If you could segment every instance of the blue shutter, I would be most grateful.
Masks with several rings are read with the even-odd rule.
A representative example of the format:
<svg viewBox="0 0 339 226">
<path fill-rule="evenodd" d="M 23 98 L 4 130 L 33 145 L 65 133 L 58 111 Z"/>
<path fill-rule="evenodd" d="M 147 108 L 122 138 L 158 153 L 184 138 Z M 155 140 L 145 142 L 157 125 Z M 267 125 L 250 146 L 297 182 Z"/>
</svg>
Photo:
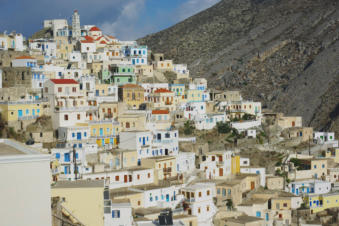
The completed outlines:
<svg viewBox="0 0 339 226">
<path fill-rule="evenodd" d="M 56 158 L 59 159 L 60 159 L 60 153 L 56 153 Z"/>
</svg>

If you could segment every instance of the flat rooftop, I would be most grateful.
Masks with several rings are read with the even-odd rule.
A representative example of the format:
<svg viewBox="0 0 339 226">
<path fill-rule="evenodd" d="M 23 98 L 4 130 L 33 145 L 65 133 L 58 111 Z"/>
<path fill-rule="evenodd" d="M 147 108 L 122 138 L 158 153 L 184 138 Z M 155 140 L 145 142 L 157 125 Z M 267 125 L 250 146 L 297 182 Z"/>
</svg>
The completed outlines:
<svg viewBox="0 0 339 226">
<path fill-rule="evenodd" d="M 59 181 L 55 183 L 57 184 L 52 185 L 52 189 L 63 188 L 89 188 L 100 187 L 104 188 L 104 180 L 78 180 L 76 181 Z"/>
<path fill-rule="evenodd" d="M 242 224 L 258 221 L 262 221 L 263 219 L 255 217 L 249 216 L 237 216 L 239 217 L 230 218 L 226 218 L 224 219 L 228 222 L 238 223 Z"/>
<path fill-rule="evenodd" d="M 27 154 L 13 147 L 3 143 L 0 143 L 0 156 L 18 155 L 22 155 Z"/>
</svg>

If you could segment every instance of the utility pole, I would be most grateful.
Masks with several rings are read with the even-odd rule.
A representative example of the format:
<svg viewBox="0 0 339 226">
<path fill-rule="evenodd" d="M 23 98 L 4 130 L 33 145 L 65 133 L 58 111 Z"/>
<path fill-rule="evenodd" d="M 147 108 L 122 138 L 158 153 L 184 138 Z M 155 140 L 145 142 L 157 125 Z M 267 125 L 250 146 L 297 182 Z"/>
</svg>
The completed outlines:
<svg viewBox="0 0 339 226">
<path fill-rule="evenodd" d="M 311 150 L 310 143 L 311 137 L 309 135 L 309 140 L 308 145 L 309 143 L 308 147 L 309 145 L 309 155 L 311 155 L 311 151 L 310 148 Z"/>
<path fill-rule="evenodd" d="M 74 168 L 75 180 L 77 180 L 78 169 L 77 168 L 77 164 L 76 160 L 77 162 L 76 155 L 76 151 L 74 145 L 73 147 L 73 152 L 72 150 L 73 154 L 73 158 Z"/>
</svg>

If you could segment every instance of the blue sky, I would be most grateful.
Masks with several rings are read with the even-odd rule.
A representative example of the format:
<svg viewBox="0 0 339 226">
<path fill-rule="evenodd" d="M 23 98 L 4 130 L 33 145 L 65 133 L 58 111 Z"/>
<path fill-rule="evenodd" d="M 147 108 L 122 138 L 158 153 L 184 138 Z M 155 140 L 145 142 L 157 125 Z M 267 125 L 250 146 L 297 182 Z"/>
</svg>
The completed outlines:
<svg viewBox="0 0 339 226">
<path fill-rule="evenodd" d="M 14 30 L 28 37 L 38 30 L 42 28 L 43 20 L 48 19 L 70 18 L 74 9 L 79 11 L 82 25 L 87 24 L 94 24 L 101 28 L 105 33 L 113 35 L 123 40 L 132 40 L 161 30 L 171 26 L 190 16 L 215 4 L 221 0 L 0 0 L 0 32 L 6 31 L 10 32 Z"/>
</svg>

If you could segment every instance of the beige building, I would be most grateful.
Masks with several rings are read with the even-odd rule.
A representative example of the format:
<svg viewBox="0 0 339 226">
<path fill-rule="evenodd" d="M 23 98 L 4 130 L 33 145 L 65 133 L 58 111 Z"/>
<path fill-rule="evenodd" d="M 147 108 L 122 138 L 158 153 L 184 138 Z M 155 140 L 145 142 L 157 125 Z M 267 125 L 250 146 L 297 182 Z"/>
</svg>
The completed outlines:
<svg viewBox="0 0 339 226">
<path fill-rule="evenodd" d="M 282 136 L 287 139 L 300 139 L 301 142 L 307 142 L 312 140 L 313 138 L 313 128 L 311 127 L 292 127 L 286 129 L 282 132 Z"/>
<path fill-rule="evenodd" d="M 241 180 L 232 180 L 224 182 L 220 183 L 217 183 L 216 187 L 217 193 L 216 198 L 217 196 L 217 205 L 220 206 L 226 206 L 227 201 L 230 199 L 231 199 L 234 206 L 240 204 L 242 201 L 242 195 L 243 193 L 241 188 L 242 182 Z"/>
<path fill-rule="evenodd" d="M 294 127 L 302 127 L 302 117 L 300 116 L 284 116 L 281 114 L 279 115 L 277 115 L 277 125 L 283 129 Z"/>
<path fill-rule="evenodd" d="M 267 189 L 272 190 L 283 190 L 284 188 L 284 178 L 279 176 L 267 176 L 266 179 L 266 185 Z"/>
<path fill-rule="evenodd" d="M 160 180 L 164 180 L 172 177 L 176 177 L 177 176 L 176 159 L 174 156 L 156 156 L 158 157 L 154 157 L 143 159 L 141 161 L 141 166 L 144 167 L 149 168 L 153 168 L 154 170 L 154 182 L 156 183 Z"/>
<path fill-rule="evenodd" d="M 118 116 L 118 121 L 120 124 L 121 130 L 119 131 L 143 131 L 145 130 L 146 122 L 146 118 L 145 114 L 141 113 L 136 113 L 130 112 L 132 113 L 125 113 L 121 115 Z"/>
<path fill-rule="evenodd" d="M 64 200 L 62 206 L 67 210 L 71 212 L 75 218 L 79 220 L 82 224 L 90 226 L 97 226 L 104 225 L 104 180 L 92 181 L 60 181 L 52 186 L 52 197 L 59 197 Z"/>
<path fill-rule="evenodd" d="M 133 209 L 135 209 L 140 208 L 144 206 L 144 193 L 139 191 L 129 190 L 127 189 L 129 188 L 122 188 L 120 189 L 116 189 L 110 190 L 110 197 L 114 199 L 114 200 L 127 199 L 129 200 Z"/>
<path fill-rule="evenodd" d="M 232 226 L 264 226 L 265 224 L 264 219 L 250 216 L 243 215 L 241 216 L 234 217 L 228 218 L 224 218 L 220 220 L 216 223 L 216 226 L 225 226 L 223 225 Z"/>
</svg>

